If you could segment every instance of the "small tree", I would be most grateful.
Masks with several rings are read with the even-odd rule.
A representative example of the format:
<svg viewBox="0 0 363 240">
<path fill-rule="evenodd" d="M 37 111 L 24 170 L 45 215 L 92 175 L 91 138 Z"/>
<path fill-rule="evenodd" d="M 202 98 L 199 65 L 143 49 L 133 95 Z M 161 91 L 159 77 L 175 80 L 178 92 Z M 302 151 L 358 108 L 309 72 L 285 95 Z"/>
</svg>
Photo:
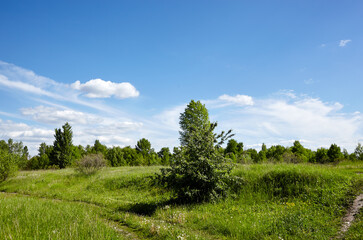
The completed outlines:
<svg viewBox="0 0 363 240">
<path fill-rule="evenodd" d="M 229 188 L 229 183 L 236 181 L 238 179 L 230 177 L 231 165 L 226 164 L 226 160 L 223 155 L 218 149 L 224 141 L 232 136 L 231 131 L 217 135 L 213 132 L 218 124 L 209 122 L 208 112 L 204 105 L 199 102 L 195 102 L 192 100 L 180 117 L 180 128 L 181 126 L 180 136 L 181 146 L 178 151 L 175 151 L 174 160 L 170 168 L 161 169 L 162 173 L 155 177 L 162 185 L 169 189 L 174 193 L 175 197 L 184 202 L 198 202 L 218 199 L 226 195 Z"/>
<path fill-rule="evenodd" d="M 59 168 L 64 168 L 72 162 L 72 141 L 73 133 L 71 127 L 67 121 L 62 127 L 62 129 L 55 129 L 55 134 L 54 136 L 55 138 L 53 150 L 53 155 L 52 164 L 55 165 L 59 166 Z"/>
<path fill-rule="evenodd" d="M 358 142 L 358 144 L 354 152 L 354 156 L 355 154 L 356 159 L 362 161 L 363 159 L 363 147 L 360 142 L 359 144 Z"/>
<path fill-rule="evenodd" d="M 343 159 L 343 155 L 341 151 L 341 148 L 335 144 L 331 144 L 331 145 L 327 152 L 327 155 L 330 161 L 330 162 L 334 162 L 339 161 L 342 157 Z"/>
<path fill-rule="evenodd" d="M 164 165 L 169 165 L 170 163 L 170 159 L 171 155 L 170 151 L 168 147 L 163 147 L 158 153 L 158 155 L 161 160 L 161 164 Z"/>
<path fill-rule="evenodd" d="M 0 182 L 4 181 L 5 180 L 16 172 L 17 168 L 17 163 L 19 159 L 19 157 L 17 154 L 11 153 L 6 150 L 0 150 Z"/>
</svg>

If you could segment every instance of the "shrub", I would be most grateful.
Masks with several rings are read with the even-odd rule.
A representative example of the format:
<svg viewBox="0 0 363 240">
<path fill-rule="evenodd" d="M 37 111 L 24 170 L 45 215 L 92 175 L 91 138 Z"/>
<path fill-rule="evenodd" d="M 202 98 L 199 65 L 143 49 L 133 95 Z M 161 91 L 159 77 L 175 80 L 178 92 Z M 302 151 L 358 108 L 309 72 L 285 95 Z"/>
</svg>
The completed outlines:
<svg viewBox="0 0 363 240">
<path fill-rule="evenodd" d="M 102 154 L 98 153 L 100 154 L 89 154 L 85 156 L 79 161 L 77 163 L 76 171 L 77 171 L 82 174 L 89 175 L 93 174 L 100 170 L 102 167 L 106 166 L 106 162 Z"/>
<path fill-rule="evenodd" d="M 18 159 L 19 157 L 15 154 L 8 153 L 7 151 L 0 151 L 0 182 L 4 181 L 15 173 L 17 169 L 17 165 Z"/>
</svg>

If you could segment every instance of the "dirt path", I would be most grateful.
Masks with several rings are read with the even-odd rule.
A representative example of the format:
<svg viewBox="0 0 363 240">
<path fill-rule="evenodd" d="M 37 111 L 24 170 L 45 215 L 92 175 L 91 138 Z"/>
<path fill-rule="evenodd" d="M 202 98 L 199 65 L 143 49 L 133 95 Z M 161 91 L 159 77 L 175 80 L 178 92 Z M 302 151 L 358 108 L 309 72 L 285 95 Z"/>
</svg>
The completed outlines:
<svg viewBox="0 0 363 240">
<path fill-rule="evenodd" d="M 358 214 L 359 210 L 363 207 L 363 194 L 359 194 L 355 199 L 352 206 L 349 209 L 347 213 L 342 220 L 343 222 L 343 224 L 339 234 L 338 239 L 343 237 L 345 232 L 348 230 L 352 223 L 355 219 L 355 215 Z"/>
</svg>

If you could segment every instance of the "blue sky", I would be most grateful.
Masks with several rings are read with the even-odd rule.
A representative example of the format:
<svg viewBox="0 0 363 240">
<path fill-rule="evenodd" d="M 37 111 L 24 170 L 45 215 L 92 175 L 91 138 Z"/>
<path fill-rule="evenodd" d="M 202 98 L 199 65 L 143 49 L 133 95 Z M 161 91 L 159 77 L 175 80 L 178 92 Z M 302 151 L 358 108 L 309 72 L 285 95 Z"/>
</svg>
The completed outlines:
<svg viewBox="0 0 363 240">
<path fill-rule="evenodd" d="M 212 121 L 218 121 L 220 129 L 233 129 L 236 140 L 244 142 L 245 146 L 257 148 L 263 143 L 290 146 L 294 140 L 299 140 L 306 146 L 314 149 L 336 143 L 350 151 L 363 139 L 363 116 L 362 111 L 363 93 L 363 33 L 361 25 L 363 21 L 363 1 L 124 1 L 15 1 L 2 1 L 0 12 L 0 138 L 22 140 L 34 155 L 41 141 L 52 145 L 54 130 L 68 121 L 72 125 L 74 133 L 74 144 L 90 145 L 97 139 L 107 145 L 133 146 L 142 137 L 148 138 L 156 150 L 164 146 L 178 146 L 178 121 L 179 115 L 191 99 L 200 100 L 208 107 Z"/>
</svg>

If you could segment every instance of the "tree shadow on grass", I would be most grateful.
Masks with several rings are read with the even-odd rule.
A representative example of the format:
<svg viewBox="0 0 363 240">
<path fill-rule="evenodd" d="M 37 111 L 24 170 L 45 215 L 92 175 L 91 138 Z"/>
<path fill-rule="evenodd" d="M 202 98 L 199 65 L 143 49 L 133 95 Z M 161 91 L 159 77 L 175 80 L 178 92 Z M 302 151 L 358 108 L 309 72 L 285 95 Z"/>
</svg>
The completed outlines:
<svg viewBox="0 0 363 240">
<path fill-rule="evenodd" d="M 174 198 L 171 199 L 167 199 L 155 202 L 140 202 L 121 207 L 118 208 L 119 211 L 125 211 L 145 216 L 152 216 L 158 208 L 164 208 L 165 206 L 172 205 L 187 205 L 179 200 Z"/>
</svg>

